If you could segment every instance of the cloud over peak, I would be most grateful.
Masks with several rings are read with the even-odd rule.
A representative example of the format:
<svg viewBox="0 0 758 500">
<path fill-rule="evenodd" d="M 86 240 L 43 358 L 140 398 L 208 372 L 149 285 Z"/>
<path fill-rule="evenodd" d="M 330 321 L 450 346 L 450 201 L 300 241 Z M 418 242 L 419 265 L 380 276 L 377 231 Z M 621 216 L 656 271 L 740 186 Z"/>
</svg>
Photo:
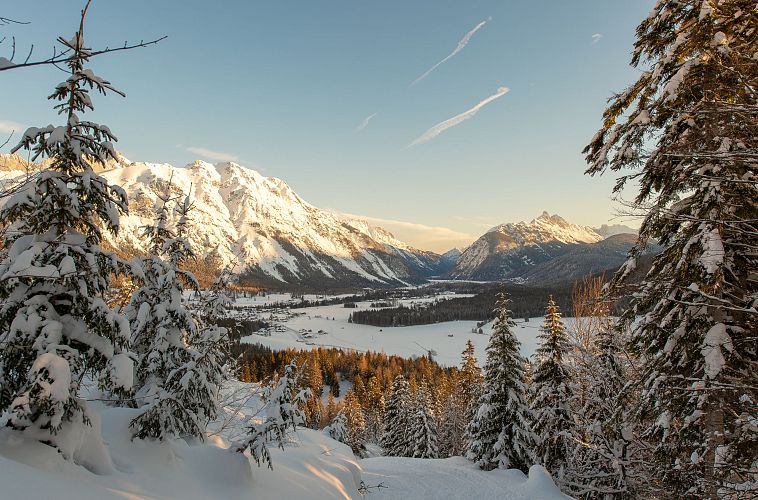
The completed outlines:
<svg viewBox="0 0 758 500">
<path fill-rule="evenodd" d="M 206 159 L 223 162 L 237 161 L 238 156 L 230 153 L 216 151 L 200 147 L 191 146 L 186 148 L 187 151 L 202 157 Z"/>
</svg>

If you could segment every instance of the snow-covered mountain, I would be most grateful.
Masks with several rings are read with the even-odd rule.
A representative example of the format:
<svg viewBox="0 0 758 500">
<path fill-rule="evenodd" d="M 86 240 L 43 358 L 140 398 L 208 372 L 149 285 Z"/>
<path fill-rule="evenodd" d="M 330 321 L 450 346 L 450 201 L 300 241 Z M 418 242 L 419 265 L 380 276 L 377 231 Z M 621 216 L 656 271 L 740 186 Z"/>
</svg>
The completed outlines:
<svg viewBox="0 0 758 500">
<path fill-rule="evenodd" d="M 621 224 L 616 224 L 610 225 L 604 224 L 599 227 L 594 229 L 595 233 L 596 232 L 605 238 L 616 235 L 621 234 L 628 234 L 637 235 L 638 231 L 628 226 Z"/>
<path fill-rule="evenodd" d="M 462 252 L 459 248 L 454 248 L 442 254 L 441 258 L 445 262 L 452 268 L 461 256 Z"/>
<path fill-rule="evenodd" d="M 575 246 L 596 243 L 604 238 L 590 227 L 570 223 L 559 216 L 543 212 L 540 216 L 528 223 L 524 222 L 502 224 L 491 229 L 477 240 L 462 253 L 449 276 L 458 279 L 497 280 L 520 278 L 534 267 L 564 254 Z"/>
<path fill-rule="evenodd" d="M 123 187 L 128 194 L 130 213 L 122 219 L 119 237 L 108 242 L 119 248 L 130 247 L 140 252 L 146 247 L 141 228 L 151 223 L 156 199 L 170 186 L 173 194 L 190 193 L 193 207 L 188 238 L 200 256 L 217 253 L 225 263 L 230 263 L 249 280 L 264 285 L 302 285 L 321 288 L 348 286 L 385 286 L 417 282 L 426 277 L 447 273 L 454 263 L 433 252 L 418 250 L 398 240 L 389 232 L 362 219 L 319 209 L 303 200 L 281 179 L 269 177 L 235 163 L 212 164 L 200 161 L 178 168 L 168 164 L 133 162 L 122 158 L 101 173 L 112 183 Z M 21 177 L 27 168 L 34 170 L 39 165 L 30 165 L 15 155 L 0 155 L 0 181 Z"/>
<path fill-rule="evenodd" d="M 150 223 L 158 193 L 166 189 L 170 181 L 173 192 L 191 193 L 193 206 L 189 239 L 202 255 L 217 252 L 225 262 L 232 262 L 238 271 L 244 271 L 249 278 L 268 285 L 280 283 L 329 287 L 349 284 L 386 285 L 413 282 L 422 277 L 438 274 L 444 262 L 438 254 L 415 249 L 400 241 L 384 229 L 373 226 L 364 220 L 319 209 L 303 200 L 281 179 L 267 177 L 235 163 L 222 163 L 215 165 L 201 161 L 197 161 L 181 169 L 168 164 L 134 163 L 106 171 L 102 174 L 112 183 L 122 186 L 129 194 L 130 214 L 122 219 L 122 229 L 116 245 L 129 244 L 141 250 L 144 246 L 140 227 Z"/>
</svg>

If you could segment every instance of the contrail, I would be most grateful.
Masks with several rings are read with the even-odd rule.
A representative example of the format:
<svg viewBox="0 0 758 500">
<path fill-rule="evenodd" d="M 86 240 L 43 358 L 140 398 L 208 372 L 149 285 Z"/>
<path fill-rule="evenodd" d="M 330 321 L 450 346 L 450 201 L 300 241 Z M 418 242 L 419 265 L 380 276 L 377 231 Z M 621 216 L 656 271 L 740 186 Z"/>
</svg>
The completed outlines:
<svg viewBox="0 0 758 500">
<path fill-rule="evenodd" d="M 449 60 L 461 51 L 469 42 L 473 35 L 487 23 L 487 22 L 492 20 L 491 15 L 488 19 L 483 21 L 478 24 L 471 30 L 467 33 L 464 36 L 458 43 L 455 49 L 446 57 L 437 63 L 415 80 L 411 84 L 412 87 L 425 78 L 437 68 Z"/>
<path fill-rule="evenodd" d="M 470 109 L 460 114 L 438 124 L 429 129 L 423 134 L 412 142 L 408 147 L 424 143 L 435 137 L 447 129 L 457 125 L 466 120 L 472 117 L 484 106 L 509 92 L 508 87 L 500 87 L 495 94 L 486 98 Z"/>
<path fill-rule="evenodd" d="M 366 128 L 367 124 L 368 125 L 372 118 L 374 118 L 377 114 L 378 113 L 373 113 L 364 119 L 361 123 L 356 129 L 356 132 L 359 132 Z"/>
</svg>

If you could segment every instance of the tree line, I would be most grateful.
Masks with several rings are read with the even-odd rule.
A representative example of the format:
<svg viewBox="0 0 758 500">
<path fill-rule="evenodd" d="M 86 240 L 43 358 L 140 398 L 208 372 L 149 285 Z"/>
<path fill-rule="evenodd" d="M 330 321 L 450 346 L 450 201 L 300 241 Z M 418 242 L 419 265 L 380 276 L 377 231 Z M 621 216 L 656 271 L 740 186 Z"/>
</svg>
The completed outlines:
<svg viewBox="0 0 758 500">
<path fill-rule="evenodd" d="M 518 285 L 491 285 L 473 297 L 461 297 L 438 300 L 430 303 L 423 303 L 412 305 L 401 305 L 394 307 L 371 308 L 352 312 L 349 317 L 350 322 L 381 327 L 409 326 L 461 320 L 476 321 L 488 321 L 494 318 L 496 298 L 499 293 L 507 293 L 511 299 L 512 315 L 519 318 L 537 317 L 541 315 L 546 298 L 551 295 L 564 309 L 571 305 L 572 288 L 568 286 L 554 289 L 548 289 Z"/>
</svg>

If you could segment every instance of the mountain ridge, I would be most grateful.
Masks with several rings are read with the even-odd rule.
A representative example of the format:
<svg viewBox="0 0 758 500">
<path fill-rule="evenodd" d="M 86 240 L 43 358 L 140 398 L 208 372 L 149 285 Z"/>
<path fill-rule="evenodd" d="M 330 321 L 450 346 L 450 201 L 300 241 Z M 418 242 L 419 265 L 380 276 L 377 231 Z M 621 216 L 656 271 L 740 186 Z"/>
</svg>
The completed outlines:
<svg viewBox="0 0 758 500">
<path fill-rule="evenodd" d="M 397 239 L 387 230 L 370 224 L 365 220 L 320 209 L 302 199 L 284 180 L 273 177 L 265 177 L 258 172 L 233 162 L 213 164 L 198 159 L 182 168 L 165 163 L 133 162 L 123 159 L 119 164 L 100 172 L 110 183 L 121 186 L 129 196 L 129 214 L 121 217 L 121 226 L 117 238 L 105 233 L 106 241 L 115 247 L 127 247 L 144 252 L 146 244 L 141 237 L 142 227 L 151 224 L 158 194 L 168 191 L 174 196 L 189 194 L 193 205 L 187 237 L 200 257 L 216 253 L 224 264 L 232 264 L 236 271 L 254 277 L 264 286 L 290 285 L 331 286 L 393 286 L 419 283 L 429 276 L 445 273 L 451 267 L 439 254 L 417 249 Z M 22 175 L 28 165 L 8 156 L 3 164 L 20 166 L 3 172 L 5 178 Z"/>
<path fill-rule="evenodd" d="M 604 225 L 599 228 L 570 223 L 556 214 L 552 215 L 546 211 L 529 222 L 507 223 L 496 226 L 487 231 L 462 253 L 455 266 L 445 277 L 455 279 L 485 281 L 507 281 L 537 286 L 542 286 L 571 282 L 577 279 L 613 268 L 623 263 L 637 239 L 636 231 L 624 225 Z M 650 252 L 657 252 L 657 246 L 651 246 Z"/>
<path fill-rule="evenodd" d="M 634 239 L 629 227 L 618 225 L 596 228 L 570 223 L 558 215 L 544 212 L 529 222 L 504 223 L 491 228 L 465 249 L 454 248 L 442 254 L 418 249 L 396 238 L 391 232 L 360 217 L 321 209 L 305 201 L 283 179 L 268 177 L 234 162 L 211 163 L 197 160 L 183 167 L 163 163 L 131 162 L 122 156 L 101 173 L 109 182 L 123 187 L 129 196 L 130 213 L 122 217 L 120 234 L 115 238 L 106 234 L 106 241 L 116 247 L 131 248 L 138 252 L 146 250 L 141 228 L 151 223 L 158 194 L 170 190 L 173 195 L 190 194 L 193 207 L 188 238 L 201 258 L 216 253 L 224 264 L 229 264 L 250 283 L 273 288 L 294 286 L 326 289 L 361 286 L 379 287 L 417 284 L 431 277 L 483 281 L 512 281 L 538 285 L 570 279 L 621 264 Z M 4 177 L 30 169 L 33 165 L 14 155 L 0 155 L 0 164 L 5 165 Z M 600 232 L 612 233 L 607 239 Z"/>
</svg>

